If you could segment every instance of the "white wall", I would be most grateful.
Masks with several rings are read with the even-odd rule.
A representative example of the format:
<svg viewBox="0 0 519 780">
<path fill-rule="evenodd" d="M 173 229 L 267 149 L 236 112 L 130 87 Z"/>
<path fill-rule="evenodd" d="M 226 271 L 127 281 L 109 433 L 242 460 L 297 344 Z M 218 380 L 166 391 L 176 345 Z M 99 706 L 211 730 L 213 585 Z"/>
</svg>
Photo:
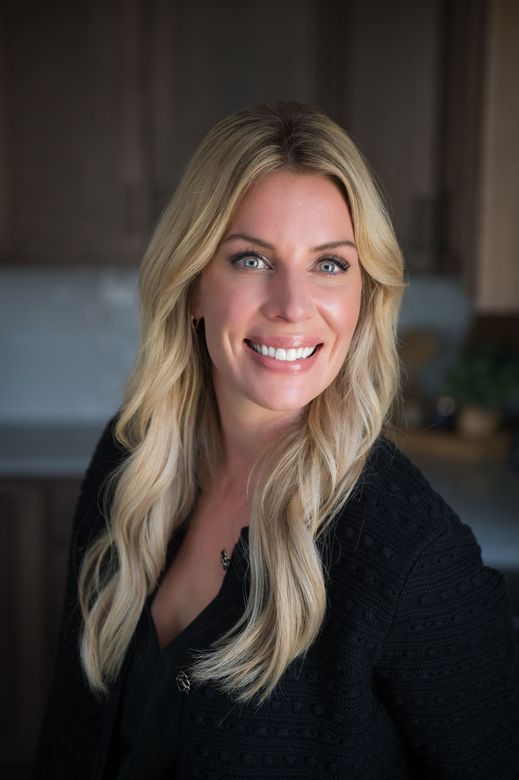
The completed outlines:
<svg viewBox="0 0 519 780">
<path fill-rule="evenodd" d="M 138 306 L 136 271 L 104 268 L 96 270 L 30 269 L 0 270 L 0 421 L 46 422 L 52 421 L 93 422 L 105 420 L 117 407 L 122 397 L 122 387 L 134 357 L 138 336 Z"/>
</svg>

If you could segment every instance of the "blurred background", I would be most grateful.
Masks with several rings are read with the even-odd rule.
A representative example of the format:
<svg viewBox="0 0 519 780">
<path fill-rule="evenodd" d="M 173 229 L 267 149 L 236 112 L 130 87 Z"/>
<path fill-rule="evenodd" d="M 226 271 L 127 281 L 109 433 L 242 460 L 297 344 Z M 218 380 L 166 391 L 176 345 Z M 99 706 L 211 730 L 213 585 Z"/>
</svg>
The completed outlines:
<svg viewBox="0 0 519 780">
<path fill-rule="evenodd" d="M 101 429 L 119 405 L 138 339 L 137 267 L 157 219 L 204 133 L 232 110 L 263 100 L 288 99 L 317 104 L 348 130 L 370 161 L 390 208 L 405 255 L 409 283 L 400 320 L 400 346 L 406 373 L 402 402 L 391 434 L 477 535 L 485 563 L 503 570 L 519 616 L 519 4 L 514 0 L 270 0 L 259 3 L 242 0 L 45 0 L 4 0 L 0 5 L 0 552 L 0 775 L 4 778 L 26 778 L 45 701 L 58 628 L 70 525 L 81 479 Z"/>
</svg>

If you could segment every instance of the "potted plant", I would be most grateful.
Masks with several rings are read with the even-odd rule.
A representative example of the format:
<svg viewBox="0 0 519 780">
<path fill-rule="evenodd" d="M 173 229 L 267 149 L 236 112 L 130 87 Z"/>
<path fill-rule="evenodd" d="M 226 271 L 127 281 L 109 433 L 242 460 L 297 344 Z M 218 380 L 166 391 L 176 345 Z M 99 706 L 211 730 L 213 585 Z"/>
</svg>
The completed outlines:
<svg viewBox="0 0 519 780">
<path fill-rule="evenodd" d="M 477 351 L 468 351 L 461 356 L 449 375 L 446 392 L 456 400 L 458 409 L 457 416 L 457 429 L 462 435 L 479 438 L 490 435 L 497 430 L 502 420 L 503 412 L 508 406 L 519 403 L 519 356 L 506 351 L 495 345 L 490 345 Z"/>
</svg>

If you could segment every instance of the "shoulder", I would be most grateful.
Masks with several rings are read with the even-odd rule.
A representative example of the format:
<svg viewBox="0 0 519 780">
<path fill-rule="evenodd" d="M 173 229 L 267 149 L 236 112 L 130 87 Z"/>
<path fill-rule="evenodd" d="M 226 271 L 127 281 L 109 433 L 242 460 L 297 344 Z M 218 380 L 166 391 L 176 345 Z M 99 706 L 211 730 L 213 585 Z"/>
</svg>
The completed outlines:
<svg viewBox="0 0 519 780">
<path fill-rule="evenodd" d="M 71 554 L 77 566 L 78 559 L 92 540 L 103 529 L 105 522 L 104 502 L 109 479 L 129 454 L 115 439 L 115 426 L 119 415 L 114 415 L 106 424 L 100 436 L 83 479 L 75 511 L 73 524 Z"/>
<path fill-rule="evenodd" d="M 375 444 L 354 490 L 337 522 L 336 531 L 342 553 L 386 584 L 389 591 L 396 595 L 412 570 L 427 560 L 434 560 L 448 549 L 480 561 L 481 550 L 471 530 L 434 489 L 416 466 L 392 443 L 381 436 Z"/>
<path fill-rule="evenodd" d="M 370 499 L 377 497 L 380 501 L 395 501 L 400 504 L 416 507 L 423 501 L 437 503 L 441 500 L 419 469 L 387 438 L 380 436 L 375 443 L 368 457 L 365 467 L 356 487 L 355 493 L 358 498 L 364 497 Z"/>
<path fill-rule="evenodd" d="M 431 486 L 421 472 L 388 440 L 381 438 L 376 443 L 353 493 L 337 521 L 333 538 L 335 545 L 332 559 L 334 584 L 341 594 L 355 594 L 357 604 L 376 613 L 379 626 L 386 632 L 391 624 L 397 636 L 423 623 L 424 610 L 436 613 L 436 618 L 431 617 L 431 626 L 450 625 L 449 621 L 459 621 L 462 615 L 476 622 L 476 614 L 489 613 L 494 621 L 499 617 L 506 631 L 510 630 L 510 607 L 503 574 L 483 564 L 480 547 L 471 529 Z M 448 607 L 447 618 L 441 617 Z"/>
<path fill-rule="evenodd" d="M 85 475 L 85 482 L 95 475 L 101 475 L 115 468 L 127 454 L 126 450 L 118 443 L 115 437 L 115 429 L 119 415 L 117 413 L 107 422 L 100 435 Z"/>
<path fill-rule="evenodd" d="M 384 437 L 380 437 L 373 448 L 352 497 L 362 508 L 365 514 L 370 517 L 372 523 L 378 522 L 384 525 L 390 533 L 406 536 L 409 543 L 430 540 L 461 525 L 460 518 L 428 481 L 422 473 L 394 444 Z"/>
</svg>

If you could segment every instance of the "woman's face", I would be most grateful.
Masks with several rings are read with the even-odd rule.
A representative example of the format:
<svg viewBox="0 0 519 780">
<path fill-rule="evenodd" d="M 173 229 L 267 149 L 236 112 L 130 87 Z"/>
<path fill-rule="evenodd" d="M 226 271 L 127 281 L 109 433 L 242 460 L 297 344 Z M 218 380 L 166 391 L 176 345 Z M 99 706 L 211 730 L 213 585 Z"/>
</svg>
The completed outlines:
<svg viewBox="0 0 519 780">
<path fill-rule="evenodd" d="M 204 319 L 206 342 L 213 366 L 213 379 L 220 408 L 225 405 L 234 412 L 268 410 L 275 413 L 298 412 L 330 385 L 344 362 L 358 320 L 361 300 L 361 275 L 349 210 L 337 186 L 326 176 L 278 171 L 269 174 L 251 187 L 241 201 L 214 258 L 201 275 L 192 306 L 192 316 Z"/>
</svg>

